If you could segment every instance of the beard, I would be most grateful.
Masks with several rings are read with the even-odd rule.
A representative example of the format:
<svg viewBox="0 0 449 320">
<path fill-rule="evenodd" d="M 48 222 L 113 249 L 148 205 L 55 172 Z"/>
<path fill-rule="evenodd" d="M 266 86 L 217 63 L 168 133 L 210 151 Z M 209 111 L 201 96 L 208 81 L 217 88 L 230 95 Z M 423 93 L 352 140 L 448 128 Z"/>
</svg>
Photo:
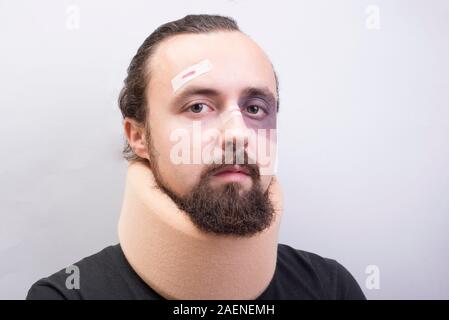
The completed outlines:
<svg viewBox="0 0 449 320">
<path fill-rule="evenodd" d="M 231 164 L 216 164 L 206 165 L 200 177 L 199 181 L 186 196 L 179 196 L 165 183 L 157 164 L 157 156 L 150 140 L 147 136 L 149 155 L 149 163 L 159 189 L 169 196 L 180 209 L 187 213 L 193 223 L 201 230 L 207 233 L 212 233 L 220 235 L 252 236 L 270 226 L 274 218 L 275 209 L 270 199 L 269 186 L 265 192 L 261 187 L 260 170 L 256 164 L 238 164 L 246 170 L 252 181 L 251 187 L 248 191 L 243 189 L 241 184 L 237 182 L 228 182 L 215 188 L 211 186 L 210 181 L 214 174 L 220 170 L 229 166 Z M 246 152 L 245 159 L 249 159 Z M 234 154 L 234 165 L 236 163 Z"/>
</svg>

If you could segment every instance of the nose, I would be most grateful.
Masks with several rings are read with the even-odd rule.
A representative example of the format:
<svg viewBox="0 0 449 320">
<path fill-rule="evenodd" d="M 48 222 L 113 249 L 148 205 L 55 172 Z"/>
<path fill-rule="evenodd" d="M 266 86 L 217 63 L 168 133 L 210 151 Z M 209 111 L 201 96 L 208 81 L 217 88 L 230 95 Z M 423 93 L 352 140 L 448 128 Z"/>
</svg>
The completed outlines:
<svg viewBox="0 0 449 320">
<path fill-rule="evenodd" d="M 225 161 L 226 164 L 245 164 L 245 153 L 248 153 L 249 135 L 248 128 L 244 120 L 244 118 L 239 107 L 234 105 L 232 105 L 222 111 L 220 115 L 222 142 L 222 150 L 224 151 Z"/>
</svg>

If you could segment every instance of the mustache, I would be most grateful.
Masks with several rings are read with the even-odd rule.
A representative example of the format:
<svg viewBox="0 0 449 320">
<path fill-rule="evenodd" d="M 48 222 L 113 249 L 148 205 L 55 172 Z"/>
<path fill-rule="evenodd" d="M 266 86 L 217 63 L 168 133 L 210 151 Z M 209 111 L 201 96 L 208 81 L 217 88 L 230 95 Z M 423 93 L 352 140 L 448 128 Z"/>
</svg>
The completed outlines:
<svg viewBox="0 0 449 320">
<path fill-rule="evenodd" d="M 243 159 L 249 159 L 245 163 L 241 163 L 237 161 L 235 154 L 234 155 L 232 163 L 224 163 L 224 159 L 221 163 L 214 163 L 207 165 L 201 175 L 201 179 L 205 179 L 224 169 L 231 167 L 235 165 L 239 165 L 243 169 L 244 169 L 249 176 L 254 179 L 260 179 L 260 170 L 258 165 L 254 163 L 246 163 L 250 161 L 248 155 L 245 151 L 244 155 L 246 157 Z"/>
</svg>

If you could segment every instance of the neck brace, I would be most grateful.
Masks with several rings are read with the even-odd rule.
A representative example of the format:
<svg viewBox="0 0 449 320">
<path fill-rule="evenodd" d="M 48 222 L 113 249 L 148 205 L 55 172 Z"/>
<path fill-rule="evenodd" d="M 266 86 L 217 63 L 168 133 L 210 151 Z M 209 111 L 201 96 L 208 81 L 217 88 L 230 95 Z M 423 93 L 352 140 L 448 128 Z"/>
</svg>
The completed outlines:
<svg viewBox="0 0 449 320">
<path fill-rule="evenodd" d="M 151 170 L 148 165 L 140 162 L 129 162 L 123 204 L 118 227 L 119 240 L 123 251 L 129 263 L 142 280 L 165 299 L 256 299 L 268 286 L 274 274 L 277 258 L 278 233 L 282 210 L 282 195 L 280 186 L 274 175 L 270 190 L 270 197 L 275 208 L 275 216 L 270 227 L 250 237 L 243 237 L 231 235 L 220 235 L 203 232 L 192 223 L 186 212 L 180 210 L 168 195 L 158 188 Z"/>
</svg>

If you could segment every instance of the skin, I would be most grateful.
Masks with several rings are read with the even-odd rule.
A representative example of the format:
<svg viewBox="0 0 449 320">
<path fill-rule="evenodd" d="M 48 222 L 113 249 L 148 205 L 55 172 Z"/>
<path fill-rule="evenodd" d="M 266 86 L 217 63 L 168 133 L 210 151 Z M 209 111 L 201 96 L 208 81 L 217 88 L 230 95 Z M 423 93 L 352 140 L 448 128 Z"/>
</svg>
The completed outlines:
<svg viewBox="0 0 449 320">
<path fill-rule="evenodd" d="M 184 128 L 192 136 L 192 121 L 201 121 L 202 132 L 212 128 L 219 131 L 220 139 L 229 138 L 244 139 L 246 136 L 245 129 L 276 129 L 276 115 L 275 106 L 258 97 L 243 95 L 245 87 L 265 88 L 276 99 L 276 82 L 271 62 L 261 48 L 247 36 L 239 32 L 230 31 L 202 34 L 184 34 L 171 37 L 159 44 L 147 67 L 151 74 L 151 79 L 146 92 L 149 107 L 148 118 L 153 146 L 156 153 L 156 160 L 164 182 L 171 190 L 181 196 L 187 195 L 198 182 L 206 164 L 173 164 L 170 158 L 170 151 L 177 141 L 170 141 L 170 135 L 175 129 Z M 124 128 L 129 144 L 137 155 L 150 160 L 144 129 L 132 119 L 124 118 Z M 188 67 L 205 59 L 209 59 L 214 67 L 210 71 L 191 80 L 174 93 L 171 83 L 171 79 Z M 213 88 L 219 94 L 215 96 L 198 94 L 179 100 L 180 95 L 193 87 Z M 272 179 L 272 175 L 261 175 L 261 188 L 266 191 Z M 251 178 L 238 179 L 244 190 L 249 190 L 253 183 Z M 217 178 L 211 180 L 211 186 L 216 187 L 229 181 Z M 228 116 L 236 107 L 240 108 L 242 116 Z M 215 148 L 222 148 L 221 139 L 215 142 Z M 265 111 L 252 107 L 254 105 L 265 107 Z M 200 106 L 188 107 L 198 102 Z M 199 113 L 192 110 L 202 109 Z M 229 136 L 230 129 L 235 131 Z"/>
</svg>

